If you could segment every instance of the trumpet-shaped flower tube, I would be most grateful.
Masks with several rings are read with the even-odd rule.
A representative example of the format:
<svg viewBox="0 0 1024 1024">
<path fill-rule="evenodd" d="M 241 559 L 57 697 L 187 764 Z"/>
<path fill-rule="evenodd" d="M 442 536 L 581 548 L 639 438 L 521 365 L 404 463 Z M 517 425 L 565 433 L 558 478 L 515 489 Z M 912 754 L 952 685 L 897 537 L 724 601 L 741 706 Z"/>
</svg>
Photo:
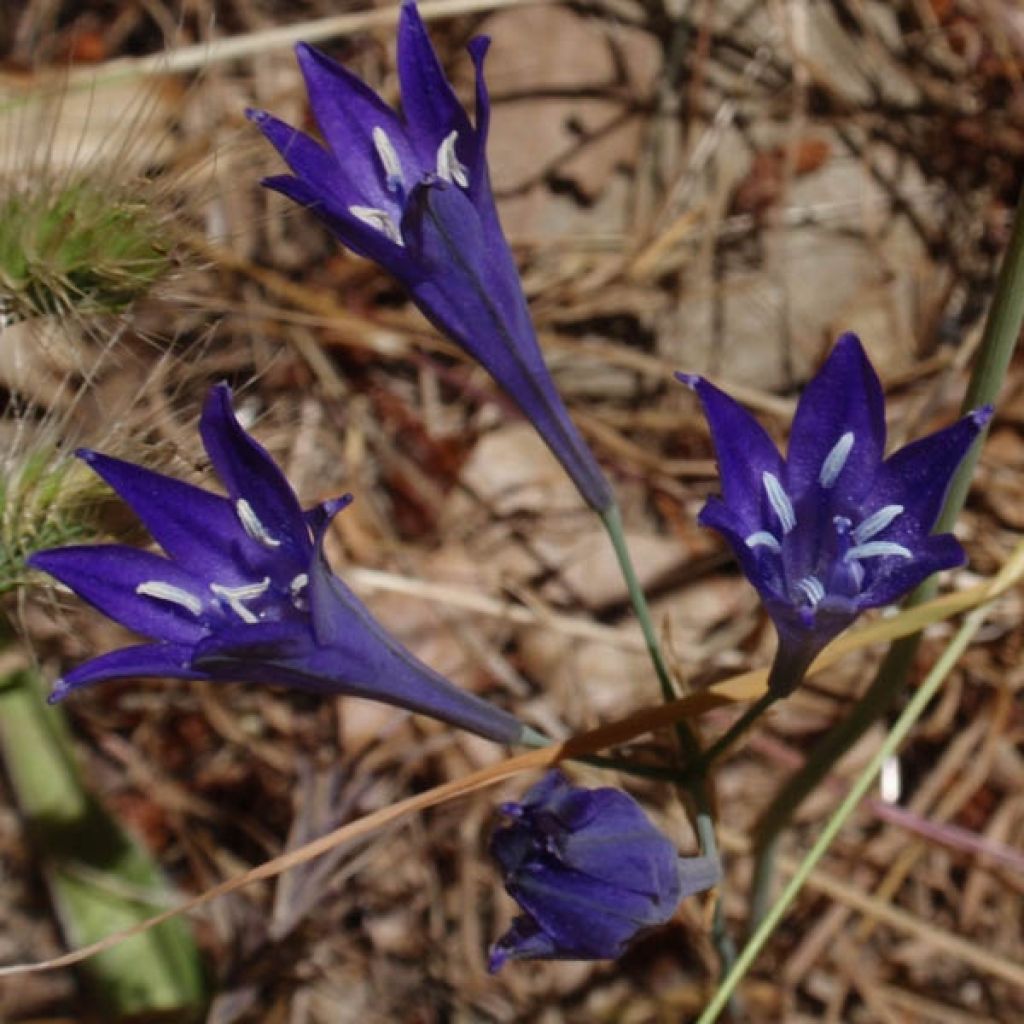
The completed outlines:
<svg viewBox="0 0 1024 1024">
<path fill-rule="evenodd" d="M 477 37 L 468 47 L 476 69 L 475 124 L 471 123 L 443 72 L 413 2 L 403 4 L 398 31 L 397 65 L 404 111 L 400 116 L 361 80 L 310 45 L 299 44 L 297 56 L 324 145 L 261 110 L 247 113 L 288 164 L 292 174 L 270 177 L 262 183 L 315 212 L 341 243 L 395 275 L 430 321 L 483 365 L 535 426 L 590 505 L 600 512 L 612 506 L 613 496 L 593 456 L 570 419 L 548 371 L 534 331 L 513 258 L 500 225 L 490 185 L 485 153 L 490 108 L 482 67 L 489 40 Z"/>
<path fill-rule="evenodd" d="M 931 535 L 953 475 L 992 413 L 990 406 L 975 411 L 948 427 L 910 444 L 886 458 L 884 404 L 881 385 L 856 335 L 844 334 L 801 396 L 793 423 L 787 455 L 784 459 L 764 429 L 734 400 L 700 376 L 676 375 L 697 393 L 710 427 L 721 476 L 722 497 L 710 497 L 699 516 L 700 523 L 718 531 L 734 551 L 746 576 L 758 590 L 779 633 L 779 647 L 768 685 L 773 694 L 784 697 L 799 683 L 816 654 L 864 610 L 896 601 L 934 572 L 964 563 L 965 553 L 952 534 Z"/>
<path fill-rule="evenodd" d="M 679 857 L 672 841 L 654 826 L 636 802 L 624 792 L 611 788 L 585 789 L 571 785 L 558 771 L 551 771 L 527 793 L 522 802 L 503 804 L 500 811 L 510 822 L 494 833 L 490 847 L 503 875 L 507 891 L 525 911 L 491 949 L 490 968 L 494 973 L 509 959 L 606 959 L 619 957 L 640 932 L 668 921 L 683 898 L 714 886 L 722 875 L 717 857 Z"/>
<path fill-rule="evenodd" d="M 151 640 L 144 644 L 117 649 L 79 665 L 59 680 L 50 698 L 53 702 L 84 686 L 115 678 L 156 677 L 272 683 L 321 693 L 369 698 L 431 716 L 500 742 L 518 742 L 524 728 L 509 714 L 459 689 L 422 663 L 383 629 L 362 603 L 328 567 L 322 544 L 331 519 L 352 500 L 347 495 L 304 512 L 291 488 L 267 451 L 243 430 L 232 410 L 230 389 L 222 384 L 211 389 L 199 426 L 205 449 L 228 495 L 224 496 L 88 449 L 78 453 L 131 507 L 167 556 L 116 544 L 65 547 L 33 553 L 29 564 L 52 575 L 107 616 Z"/>
</svg>

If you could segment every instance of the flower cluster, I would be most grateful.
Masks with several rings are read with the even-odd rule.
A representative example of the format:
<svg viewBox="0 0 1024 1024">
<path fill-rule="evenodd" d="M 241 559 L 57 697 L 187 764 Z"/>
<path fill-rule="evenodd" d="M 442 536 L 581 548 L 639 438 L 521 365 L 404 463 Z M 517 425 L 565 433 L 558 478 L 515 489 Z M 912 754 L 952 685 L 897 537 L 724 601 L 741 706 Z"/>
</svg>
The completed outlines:
<svg viewBox="0 0 1024 1024">
<path fill-rule="evenodd" d="M 951 534 L 931 535 L 953 475 L 991 414 L 989 407 L 975 411 L 958 422 L 884 457 L 886 430 L 882 387 L 856 335 L 844 334 L 802 395 L 796 413 L 785 460 L 761 425 L 736 402 L 702 377 L 678 375 L 699 397 L 712 434 L 721 475 L 722 497 L 707 500 L 698 522 L 719 532 L 733 549 L 747 577 L 758 590 L 779 633 L 779 647 L 768 686 L 781 697 L 797 686 L 819 651 L 864 610 L 895 601 L 936 571 L 964 563 L 964 550 Z"/>
<path fill-rule="evenodd" d="M 573 424 L 551 378 L 537 340 L 513 258 L 497 217 L 485 156 L 490 106 L 482 68 L 489 40 L 477 37 L 468 47 L 476 70 L 475 126 L 470 121 L 445 76 L 413 2 L 402 5 L 396 57 L 404 115 L 394 112 L 361 80 L 310 45 L 300 44 L 296 50 L 314 116 L 327 147 L 265 112 L 252 109 L 249 116 L 286 161 L 292 173 L 266 179 L 263 183 L 315 212 L 340 242 L 394 274 L 426 317 L 481 364 L 530 419 L 590 505 L 601 512 L 613 505 L 613 495 L 593 456 Z"/>
<path fill-rule="evenodd" d="M 624 792 L 611 788 L 585 789 L 571 785 L 558 771 L 551 771 L 527 793 L 521 803 L 506 803 L 499 810 L 510 822 L 495 832 L 490 848 L 504 876 L 506 889 L 525 911 L 491 950 L 490 969 L 494 973 L 509 959 L 616 959 L 641 931 L 669 921 L 682 899 L 715 886 L 721 877 L 718 859 L 704 856 L 680 858 L 672 842 L 653 825 L 636 802 Z"/>
<path fill-rule="evenodd" d="M 87 449 L 78 454 L 133 509 L 165 554 L 113 544 L 36 551 L 30 560 L 108 616 L 149 639 L 79 664 L 58 682 L 50 700 L 105 679 L 146 677 L 259 682 L 377 700 L 422 713 L 504 744 L 539 740 L 512 716 L 451 684 L 398 644 L 331 570 L 324 554 L 325 534 L 349 495 L 305 510 L 269 454 L 238 424 L 227 385 L 217 385 L 205 402 L 199 430 L 224 496 Z M 617 515 L 611 490 L 565 409 L 543 360 L 509 247 L 499 225 L 485 158 L 490 105 L 481 67 L 489 42 L 477 38 L 468 47 L 476 69 L 475 123 L 471 123 L 442 70 L 413 3 L 403 3 L 396 54 L 404 112 L 397 114 L 360 80 L 309 45 L 299 45 L 297 54 L 323 144 L 259 110 L 248 113 L 292 170 L 263 183 L 316 212 L 340 241 L 395 275 L 429 319 L 484 366 L 531 420 L 589 503 L 608 522 Z M 791 693 L 821 649 L 864 610 L 895 601 L 935 571 L 961 564 L 965 554 L 952 534 L 932 534 L 953 475 L 992 414 L 987 406 L 887 457 L 883 393 L 858 338 L 844 334 L 800 398 L 785 458 L 759 423 L 729 396 L 699 376 L 678 374 L 701 401 L 719 462 L 722 496 L 709 498 L 698 520 L 722 534 L 762 598 L 780 639 L 768 686 L 775 698 Z M 524 911 L 491 949 L 491 971 L 514 959 L 600 959 L 618 957 L 639 934 L 672 918 L 681 900 L 717 885 L 722 870 L 715 854 L 684 858 L 627 794 L 611 788 L 582 789 L 551 771 L 518 802 L 505 804 L 490 846 L 508 891 Z"/>
<path fill-rule="evenodd" d="M 204 446 L 228 496 L 222 496 L 91 450 L 78 453 L 132 508 L 168 557 L 121 545 L 73 546 L 36 552 L 28 562 L 47 572 L 111 618 L 154 642 L 115 650 L 79 665 L 57 682 L 52 702 L 85 685 L 116 678 L 158 677 L 274 683 L 321 693 L 369 698 L 420 712 L 503 743 L 520 740 L 523 728 L 513 716 L 458 688 L 424 665 L 382 628 L 362 603 L 328 567 L 322 548 L 330 520 L 352 500 L 347 495 L 303 512 L 292 489 L 266 450 L 243 430 L 232 410 L 230 389 L 222 384 L 211 389 L 199 425 Z"/>
</svg>

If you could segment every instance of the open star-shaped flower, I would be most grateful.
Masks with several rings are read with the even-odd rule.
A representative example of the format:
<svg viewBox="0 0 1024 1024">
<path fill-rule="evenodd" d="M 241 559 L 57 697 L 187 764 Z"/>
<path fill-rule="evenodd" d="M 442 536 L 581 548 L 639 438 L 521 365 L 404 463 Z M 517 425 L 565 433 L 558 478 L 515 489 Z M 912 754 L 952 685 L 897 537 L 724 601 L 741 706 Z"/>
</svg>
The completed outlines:
<svg viewBox="0 0 1024 1024">
<path fill-rule="evenodd" d="M 115 678 L 158 677 L 273 683 L 328 694 L 364 697 L 407 708 L 501 742 L 518 742 L 523 730 L 514 717 L 453 685 L 421 662 L 383 629 L 357 597 L 331 572 L 323 553 L 323 540 L 332 517 L 352 500 L 347 495 L 304 512 L 289 484 L 266 450 L 242 429 L 232 410 L 230 389 L 224 384 L 212 388 L 199 423 L 203 444 L 228 495 L 224 496 L 91 450 L 78 453 L 133 509 L 167 556 L 122 545 L 73 546 L 36 552 L 28 563 L 52 575 L 106 615 L 153 642 L 115 650 L 77 666 L 58 682 L 50 698 L 52 702 L 83 686 Z"/>
<path fill-rule="evenodd" d="M 639 932 L 670 920 L 682 898 L 713 887 L 722 875 L 717 857 L 680 858 L 671 840 L 659 831 L 632 797 L 614 788 L 587 789 L 574 786 L 558 771 L 550 772 L 528 792 L 521 803 L 505 803 L 499 810 L 510 822 L 493 833 L 491 851 L 503 874 L 507 891 L 525 911 L 491 949 L 490 968 L 493 973 L 510 959 L 607 959 L 619 957 Z"/>
<path fill-rule="evenodd" d="M 710 427 L 721 475 L 722 498 L 710 497 L 699 517 L 700 524 L 716 529 L 731 546 L 745 573 L 761 595 L 779 634 L 779 647 L 768 684 L 771 692 L 784 697 L 799 683 L 816 654 L 864 610 L 894 602 L 934 572 L 964 563 L 964 552 L 952 534 L 931 535 L 955 472 L 993 411 L 986 406 L 950 426 L 884 457 L 886 433 L 882 387 L 856 335 L 844 334 L 801 396 L 793 423 L 787 456 L 784 460 L 765 430 L 736 402 L 702 377 L 676 375 L 698 394 Z"/>
<path fill-rule="evenodd" d="M 401 282 L 419 308 L 438 328 L 480 362 L 534 424 L 590 505 L 600 512 L 612 506 L 612 494 L 594 458 L 571 421 L 543 360 L 511 252 L 499 223 L 485 158 L 490 106 L 481 66 L 490 41 L 478 37 L 468 45 L 476 70 L 476 124 L 471 123 L 444 74 L 413 2 L 403 3 L 398 31 L 397 64 L 404 114 L 399 115 L 357 77 L 309 45 L 300 44 L 296 50 L 314 115 L 327 147 L 260 110 L 248 114 L 289 165 L 292 174 L 268 178 L 262 183 L 313 210 L 343 244 L 389 271 Z"/>
</svg>

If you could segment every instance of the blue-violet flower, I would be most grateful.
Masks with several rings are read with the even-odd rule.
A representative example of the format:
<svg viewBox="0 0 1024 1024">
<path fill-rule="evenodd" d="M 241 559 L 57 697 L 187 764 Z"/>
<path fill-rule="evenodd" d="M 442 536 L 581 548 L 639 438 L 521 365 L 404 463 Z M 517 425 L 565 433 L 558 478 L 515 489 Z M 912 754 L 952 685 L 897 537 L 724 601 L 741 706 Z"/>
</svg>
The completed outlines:
<svg viewBox="0 0 1024 1024">
<path fill-rule="evenodd" d="M 785 460 L 759 423 L 730 397 L 701 377 L 679 373 L 678 378 L 697 392 L 710 427 L 721 475 L 722 498 L 710 497 L 700 514 L 699 522 L 718 531 L 734 551 L 746 576 L 759 592 L 779 634 L 779 646 L 769 681 L 769 690 L 779 697 L 791 693 L 821 649 L 866 609 L 892 603 L 936 571 L 963 564 L 965 553 L 952 534 L 931 535 L 954 474 L 992 412 L 991 406 L 976 410 L 951 426 L 908 445 L 884 458 L 886 431 L 882 388 L 857 336 L 845 333 L 799 399 Z"/>
<path fill-rule="evenodd" d="M 524 911 L 491 949 L 489 969 L 495 973 L 509 959 L 607 959 L 619 957 L 640 931 L 669 921 L 682 898 L 713 887 L 722 877 L 717 857 L 680 858 L 672 842 L 653 825 L 636 802 L 624 792 L 611 788 L 587 789 L 574 786 L 554 770 L 528 791 L 522 802 L 502 804 L 500 812 L 511 821 L 494 832 L 490 847 L 503 875 L 506 889 Z"/>
<path fill-rule="evenodd" d="M 396 56 L 404 115 L 397 114 L 361 80 L 310 45 L 299 44 L 296 51 L 314 115 L 327 147 L 260 110 L 247 113 L 288 164 L 293 174 L 270 177 L 262 183 L 314 211 L 342 244 L 393 273 L 431 323 L 478 360 L 530 419 L 590 505 L 600 512 L 610 508 L 614 498 L 593 456 L 573 424 L 544 363 L 513 258 L 497 217 L 485 156 L 490 106 L 482 69 L 489 40 L 481 36 L 468 45 L 476 70 L 475 126 L 471 123 L 443 72 L 414 3 L 402 5 Z"/>
<path fill-rule="evenodd" d="M 291 487 L 266 450 L 242 429 L 232 410 L 230 389 L 223 383 L 210 390 L 199 427 L 204 446 L 228 496 L 224 496 L 88 449 L 78 453 L 132 508 L 168 557 L 117 544 L 63 547 L 36 552 L 29 564 L 50 574 L 115 621 L 151 639 L 150 643 L 118 649 L 81 664 L 59 680 L 50 698 L 53 702 L 84 686 L 115 678 L 154 677 L 270 683 L 328 694 L 370 698 L 428 715 L 500 742 L 518 742 L 524 729 L 511 715 L 458 688 L 422 663 L 385 631 L 348 587 L 330 571 L 323 552 L 324 538 L 332 517 L 352 500 L 347 495 L 303 512 Z"/>
</svg>

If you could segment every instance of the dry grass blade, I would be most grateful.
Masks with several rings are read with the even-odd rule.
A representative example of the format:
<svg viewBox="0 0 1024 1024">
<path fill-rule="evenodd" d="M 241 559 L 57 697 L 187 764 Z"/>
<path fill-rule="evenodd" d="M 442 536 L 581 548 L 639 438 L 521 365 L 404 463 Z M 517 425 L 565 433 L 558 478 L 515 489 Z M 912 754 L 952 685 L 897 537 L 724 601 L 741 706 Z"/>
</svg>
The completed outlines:
<svg viewBox="0 0 1024 1024">
<path fill-rule="evenodd" d="M 247 885 L 273 877 L 316 858 L 343 844 L 360 840 L 406 816 L 463 797 L 529 771 L 549 767 L 561 761 L 600 752 L 679 721 L 732 702 L 752 699 L 764 692 L 768 672 L 761 670 L 740 675 L 704 691 L 655 708 L 642 710 L 622 720 L 576 736 L 564 742 L 516 756 L 381 809 L 223 883 L 176 907 L 133 927 L 82 949 L 40 963 L 11 965 L 0 969 L 0 978 L 70 966 L 175 917 L 190 912 Z M 848 635 L 824 652 L 812 671 L 830 665 L 852 649 L 908 632 L 993 600 L 1024 575 L 1024 542 L 1002 570 L 989 584 L 973 588 L 968 599 L 958 594 L 956 603 L 945 597 Z M 880 915 L 903 920 L 899 912 L 885 909 Z"/>
</svg>

